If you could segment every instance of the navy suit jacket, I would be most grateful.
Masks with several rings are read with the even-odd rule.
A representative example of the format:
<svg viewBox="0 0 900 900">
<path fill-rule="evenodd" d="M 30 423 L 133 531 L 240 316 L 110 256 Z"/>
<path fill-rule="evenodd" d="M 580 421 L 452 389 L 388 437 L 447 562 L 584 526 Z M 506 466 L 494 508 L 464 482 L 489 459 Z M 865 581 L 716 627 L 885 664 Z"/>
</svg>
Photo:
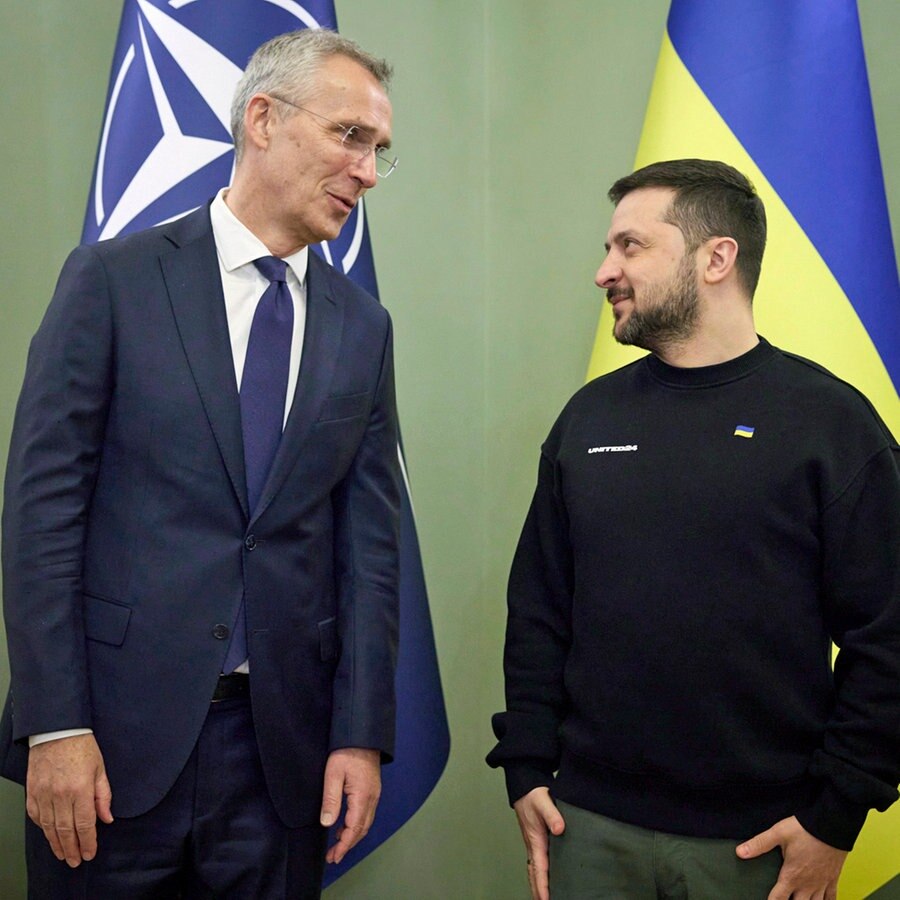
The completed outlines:
<svg viewBox="0 0 900 900">
<path fill-rule="evenodd" d="M 297 388 L 284 434 L 256 511 L 248 511 L 239 406 L 221 280 L 207 207 L 180 220 L 131 236 L 76 249 L 66 262 L 51 304 L 32 343 L 9 454 L 3 518 L 3 584 L 12 684 L 0 728 L 2 774 L 24 780 L 28 735 L 76 727 L 93 727 L 108 770 L 116 816 L 135 816 L 154 806 L 172 785 L 196 743 L 227 648 L 229 629 L 245 596 L 255 730 L 269 791 L 285 825 L 317 822 L 325 760 L 332 749 L 354 746 L 393 752 L 397 617 L 399 472 L 390 319 L 378 302 L 311 253 L 307 279 L 307 322 Z"/>
</svg>

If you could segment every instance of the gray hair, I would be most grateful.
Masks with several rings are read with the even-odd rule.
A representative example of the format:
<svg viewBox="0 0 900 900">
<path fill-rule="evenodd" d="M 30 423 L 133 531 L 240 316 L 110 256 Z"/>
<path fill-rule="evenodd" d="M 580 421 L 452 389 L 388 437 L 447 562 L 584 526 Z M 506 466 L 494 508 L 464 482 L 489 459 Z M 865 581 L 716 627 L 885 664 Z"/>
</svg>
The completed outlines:
<svg viewBox="0 0 900 900">
<path fill-rule="evenodd" d="M 387 92 L 393 71 L 389 63 L 368 53 L 353 41 L 328 29 L 302 29 L 277 36 L 263 44 L 255 51 L 236 87 L 231 109 L 231 125 L 236 161 L 240 161 L 244 147 L 244 114 L 251 97 L 260 92 L 287 95 L 301 103 L 307 101 L 314 77 L 325 60 L 330 56 L 342 55 L 358 63 L 375 77 Z"/>
</svg>

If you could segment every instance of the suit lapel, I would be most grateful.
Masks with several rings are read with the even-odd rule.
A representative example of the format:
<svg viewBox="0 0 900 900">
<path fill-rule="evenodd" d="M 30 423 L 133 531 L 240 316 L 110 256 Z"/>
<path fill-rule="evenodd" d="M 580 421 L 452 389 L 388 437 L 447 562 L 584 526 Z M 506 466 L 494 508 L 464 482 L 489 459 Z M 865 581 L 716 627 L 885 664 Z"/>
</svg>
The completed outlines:
<svg viewBox="0 0 900 900">
<path fill-rule="evenodd" d="M 253 518 L 257 518 L 274 498 L 295 464 L 304 441 L 318 417 L 323 402 L 327 396 L 339 355 L 343 321 L 343 305 L 333 286 L 330 267 L 310 251 L 306 283 L 307 303 L 306 322 L 299 374 L 291 408 L 281 441 Z"/>
<path fill-rule="evenodd" d="M 160 256 L 160 262 L 177 326 L 188 362 L 223 461 L 236 495 L 245 515 L 249 517 L 247 499 L 239 401 L 219 266 L 207 206 L 174 223 L 166 235 L 176 248 Z"/>
</svg>

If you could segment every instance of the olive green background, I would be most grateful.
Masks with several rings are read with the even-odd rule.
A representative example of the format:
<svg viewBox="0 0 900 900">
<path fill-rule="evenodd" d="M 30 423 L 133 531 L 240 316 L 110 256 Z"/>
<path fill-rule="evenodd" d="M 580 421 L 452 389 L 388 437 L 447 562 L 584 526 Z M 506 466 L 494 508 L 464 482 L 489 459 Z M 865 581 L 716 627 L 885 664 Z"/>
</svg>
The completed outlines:
<svg viewBox="0 0 900 900">
<path fill-rule="evenodd" d="M 527 896 L 520 838 L 498 774 L 482 764 L 492 739 L 488 718 L 502 703 L 501 667 L 505 577 L 535 477 L 539 444 L 563 402 L 583 382 L 602 297 L 592 283 L 608 221 L 605 187 L 632 168 L 669 0 L 623 3 L 610 0 L 336 0 L 341 31 L 395 63 L 395 145 L 402 161 L 397 172 L 371 195 L 368 208 L 381 294 L 394 319 L 401 418 L 452 736 L 452 750 L 446 772 L 426 804 L 399 833 L 326 892 L 328 900 L 502 900 Z M 0 65 L 5 126 L 0 151 L 2 322 L 0 329 L 0 464 L 5 465 L 8 436 L 28 346 L 67 251 L 79 240 L 122 0 L 42 0 L 37 4 L 1 0 Z M 900 223 L 900 69 L 895 65 L 900 6 L 895 0 L 859 0 L 892 220 Z M 21 839 L 22 789 L 0 781 L 0 897 L 24 897 Z M 5 651 L 0 649 L 0 691 L 8 680 Z"/>
</svg>

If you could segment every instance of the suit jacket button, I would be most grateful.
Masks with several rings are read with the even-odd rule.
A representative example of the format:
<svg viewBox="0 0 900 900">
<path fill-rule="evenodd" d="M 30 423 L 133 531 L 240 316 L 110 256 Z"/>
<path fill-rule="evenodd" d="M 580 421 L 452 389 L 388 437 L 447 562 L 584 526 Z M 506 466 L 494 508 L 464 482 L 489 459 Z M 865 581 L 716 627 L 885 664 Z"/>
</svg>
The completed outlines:
<svg viewBox="0 0 900 900">
<path fill-rule="evenodd" d="M 230 631 L 227 625 L 219 623 L 214 626 L 212 630 L 212 634 L 216 639 L 221 640 L 227 639 L 229 637 Z"/>
<path fill-rule="evenodd" d="M 245 548 L 249 551 L 254 550 L 257 544 L 256 537 L 252 534 L 247 536 L 244 542 Z"/>
</svg>

